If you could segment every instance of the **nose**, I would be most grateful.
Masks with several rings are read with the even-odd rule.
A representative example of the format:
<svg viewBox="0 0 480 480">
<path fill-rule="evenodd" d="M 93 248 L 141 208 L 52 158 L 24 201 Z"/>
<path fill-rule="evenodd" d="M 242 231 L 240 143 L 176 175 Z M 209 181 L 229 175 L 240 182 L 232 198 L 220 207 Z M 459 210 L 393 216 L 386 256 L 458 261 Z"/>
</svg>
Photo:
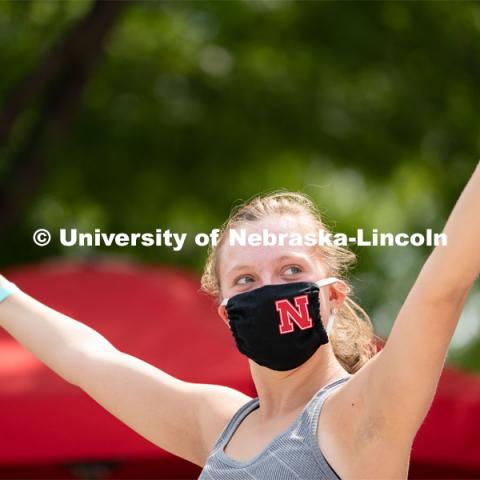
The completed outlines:
<svg viewBox="0 0 480 480">
<path fill-rule="evenodd" d="M 265 285 L 282 283 L 282 281 L 280 278 L 276 278 L 274 274 L 270 272 L 265 272 L 261 274 L 260 274 L 256 287 L 260 287 Z"/>
<path fill-rule="evenodd" d="M 274 272 L 270 272 L 268 271 L 263 273 L 259 274 L 255 287 L 262 287 L 265 285 L 276 285 L 281 283 L 285 283 L 285 281 L 280 275 L 276 275 Z"/>
</svg>

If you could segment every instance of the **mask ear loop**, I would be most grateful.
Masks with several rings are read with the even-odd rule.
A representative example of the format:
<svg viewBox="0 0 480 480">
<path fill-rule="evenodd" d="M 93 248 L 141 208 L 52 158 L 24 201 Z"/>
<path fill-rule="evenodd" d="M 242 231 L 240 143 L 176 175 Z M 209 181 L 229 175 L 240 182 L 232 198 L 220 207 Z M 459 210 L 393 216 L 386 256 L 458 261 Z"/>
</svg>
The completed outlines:
<svg viewBox="0 0 480 480">
<path fill-rule="evenodd" d="M 329 278 L 322 279 L 315 282 L 319 287 L 325 286 L 336 282 L 340 281 L 338 278 L 334 277 L 327 277 Z"/>
<path fill-rule="evenodd" d="M 326 329 L 326 333 L 329 334 L 333 326 L 333 325 L 335 318 L 337 309 L 333 308 L 328 320 Z"/>
<path fill-rule="evenodd" d="M 328 323 L 327 321 L 326 331 L 327 335 L 329 334 L 333 326 L 337 310 L 336 308 L 332 308 L 332 310 L 329 316 Z M 329 285 L 338 281 L 339 281 L 339 279 L 335 277 L 327 277 L 329 278 L 322 279 L 316 282 L 315 283 L 320 287 L 324 286 Z"/>
</svg>

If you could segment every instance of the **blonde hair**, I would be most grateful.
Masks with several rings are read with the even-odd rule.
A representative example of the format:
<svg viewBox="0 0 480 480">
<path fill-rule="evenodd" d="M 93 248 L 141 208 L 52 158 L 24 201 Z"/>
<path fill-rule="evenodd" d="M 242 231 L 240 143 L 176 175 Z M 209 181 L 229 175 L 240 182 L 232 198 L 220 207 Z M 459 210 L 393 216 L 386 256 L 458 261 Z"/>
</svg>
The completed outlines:
<svg viewBox="0 0 480 480">
<path fill-rule="evenodd" d="M 314 245 L 314 253 L 326 268 L 328 276 L 334 276 L 344 281 L 347 289 L 345 301 L 337 311 L 334 327 L 329 335 L 335 356 L 344 369 L 351 373 L 355 373 L 376 353 L 375 338 L 371 321 L 367 313 L 351 298 L 352 288 L 344 276 L 349 266 L 356 262 L 356 255 L 351 251 L 341 246 L 331 245 Z M 308 218 L 315 227 L 315 231 L 322 230 L 332 233 L 322 221 L 320 213 L 311 199 L 305 193 L 278 190 L 273 192 L 260 194 L 233 208 L 228 218 L 222 226 L 216 246 L 210 245 L 207 259 L 201 281 L 201 290 L 215 297 L 218 302 L 222 301 L 221 287 L 218 269 L 220 249 L 224 242 L 229 230 L 247 222 L 253 222 L 272 215 L 285 214 L 291 214 L 298 218 L 302 216 Z"/>
</svg>

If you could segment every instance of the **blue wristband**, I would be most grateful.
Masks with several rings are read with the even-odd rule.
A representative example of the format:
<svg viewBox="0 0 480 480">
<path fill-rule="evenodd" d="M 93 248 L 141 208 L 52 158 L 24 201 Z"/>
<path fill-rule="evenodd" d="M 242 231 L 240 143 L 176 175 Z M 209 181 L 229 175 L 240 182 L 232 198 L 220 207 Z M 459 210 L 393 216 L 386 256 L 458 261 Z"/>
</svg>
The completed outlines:
<svg viewBox="0 0 480 480">
<path fill-rule="evenodd" d="M 14 283 L 10 282 L 9 283 L 1 287 L 0 288 L 0 302 L 4 301 L 10 295 L 15 292 L 20 291 L 20 290 Z"/>
</svg>

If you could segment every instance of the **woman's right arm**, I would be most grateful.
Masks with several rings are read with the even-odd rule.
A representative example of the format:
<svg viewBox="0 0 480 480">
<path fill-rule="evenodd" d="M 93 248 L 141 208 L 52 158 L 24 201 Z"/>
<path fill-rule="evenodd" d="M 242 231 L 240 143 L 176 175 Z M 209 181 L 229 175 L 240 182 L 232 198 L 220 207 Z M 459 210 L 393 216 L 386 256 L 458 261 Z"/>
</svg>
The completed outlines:
<svg viewBox="0 0 480 480">
<path fill-rule="evenodd" d="M 79 387 L 117 418 L 154 444 L 176 455 L 202 466 L 221 430 L 239 407 L 251 398 L 231 388 L 215 385 L 184 382 L 139 359 L 118 350 L 106 339 L 93 329 L 41 303 L 22 291 L 13 294 L 0 303 L 0 325 L 37 358 L 65 380 Z M 0 287 L 8 282 L 0 275 Z"/>
</svg>

